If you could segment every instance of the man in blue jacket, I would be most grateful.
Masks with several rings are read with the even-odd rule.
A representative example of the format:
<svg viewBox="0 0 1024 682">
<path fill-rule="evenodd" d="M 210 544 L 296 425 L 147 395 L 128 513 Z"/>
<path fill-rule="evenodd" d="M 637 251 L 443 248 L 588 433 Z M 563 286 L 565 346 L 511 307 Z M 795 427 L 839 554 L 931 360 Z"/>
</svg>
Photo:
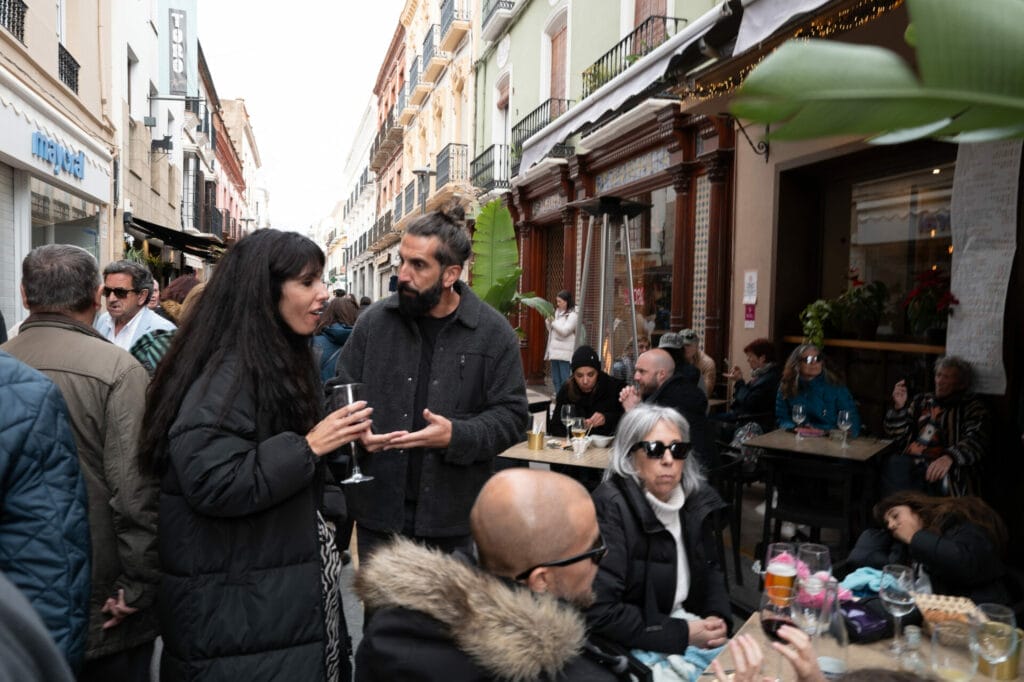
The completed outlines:
<svg viewBox="0 0 1024 682">
<path fill-rule="evenodd" d="M 0 569 L 28 598 L 73 670 L 77 669 L 83 659 L 88 631 L 90 583 L 90 545 L 85 486 L 79 468 L 76 449 L 65 404 L 60 391 L 47 377 L 0 350 L 0 447 Z"/>
</svg>

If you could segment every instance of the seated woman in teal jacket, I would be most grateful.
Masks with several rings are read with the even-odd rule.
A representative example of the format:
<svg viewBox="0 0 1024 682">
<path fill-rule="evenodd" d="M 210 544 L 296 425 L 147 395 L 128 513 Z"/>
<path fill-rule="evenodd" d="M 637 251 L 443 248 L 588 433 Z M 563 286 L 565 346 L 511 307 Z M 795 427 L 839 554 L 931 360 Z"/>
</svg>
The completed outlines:
<svg viewBox="0 0 1024 682">
<path fill-rule="evenodd" d="M 859 435 L 861 419 L 851 393 L 824 367 L 824 355 L 819 347 L 809 344 L 804 344 L 797 347 L 790 355 L 784 367 L 776 401 L 776 420 L 780 428 L 793 429 L 796 425 L 792 417 L 793 405 L 803 405 L 807 419 L 803 425 L 829 431 L 837 428 L 838 411 L 849 410 L 852 421 L 850 436 L 855 437 Z"/>
</svg>

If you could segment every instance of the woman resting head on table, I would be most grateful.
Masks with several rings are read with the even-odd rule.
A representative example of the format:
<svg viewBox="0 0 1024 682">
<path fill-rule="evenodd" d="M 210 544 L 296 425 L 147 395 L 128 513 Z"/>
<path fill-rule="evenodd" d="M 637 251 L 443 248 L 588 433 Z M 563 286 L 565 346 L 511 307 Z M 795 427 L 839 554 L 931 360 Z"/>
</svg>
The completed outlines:
<svg viewBox="0 0 1024 682">
<path fill-rule="evenodd" d="M 771 643 L 772 647 L 787 660 L 793 669 L 796 682 L 824 682 L 828 679 L 846 682 L 914 682 L 928 679 L 909 672 L 888 670 L 879 668 L 868 668 L 850 671 L 836 677 L 826 678 L 819 667 L 816 653 L 808 635 L 796 627 L 782 626 L 777 634 L 787 643 Z M 717 682 L 764 682 L 775 680 L 775 676 L 763 676 L 764 653 L 756 640 L 749 635 L 739 635 L 730 641 L 728 646 L 734 669 L 731 675 L 726 673 L 719 657 L 712 662 L 711 669 Z"/>
<path fill-rule="evenodd" d="M 626 414 L 620 422 L 605 480 L 593 493 L 601 533 L 608 550 L 594 582 L 595 603 L 587 612 L 588 626 L 596 634 L 631 649 L 672 654 L 683 654 L 689 645 L 707 649 L 725 644 L 731 610 L 713 535 L 712 512 L 725 506 L 716 492 L 708 485 L 695 459 L 690 457 L 689 424 L 676 410 L 643 403 Z"/>
<path fill-rule="evenodd" d="M 848 559 L 850 567 L 868 566 L 881 569 L 886 563 L 917 564 L 929 575 L 934 593 L 968 597 L 977 603 L 997 603 L 1010 605 L 1021 596 L 1002 560 L 1007 543 L 1007 530 L 998 513 L 978 497 L 931 497 L 919 492 L 905 491 L 888 496 L 874 507 L 874 516 L 885 529 L 869 529 L 860 536 Z"/>
</svg>

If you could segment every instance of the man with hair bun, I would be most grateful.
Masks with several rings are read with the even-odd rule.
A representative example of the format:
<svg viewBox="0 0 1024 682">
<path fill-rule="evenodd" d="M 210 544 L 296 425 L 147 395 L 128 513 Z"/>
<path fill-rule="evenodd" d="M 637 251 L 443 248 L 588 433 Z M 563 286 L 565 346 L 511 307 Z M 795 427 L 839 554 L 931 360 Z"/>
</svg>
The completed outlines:
<svg viewBox="0 0 1024 682">
<path fill-rule="evenodd" d="M 358 526 L 358 551 L 362 560 L 395 532 L 447 551 L 470 545 L 469 510 L 485 481 L 491 476 L 495 456 L 525 437 L 528 419 L 525 381 L 519 353 L 519 341 L 505 317 L 486 304 L 460 278 L 472 248 L 460 208 L 448 213 L 437 211 L 421 216 L 408 227 L 399 247 L 398 291 L 365 311 L 342 350 L 334 383 L 365 383 L 367 403 L 374 408 L 373 433 L 363 437 L 359 465 L 374 480 L 345 488 L 349 509 Z"/>
</svg>

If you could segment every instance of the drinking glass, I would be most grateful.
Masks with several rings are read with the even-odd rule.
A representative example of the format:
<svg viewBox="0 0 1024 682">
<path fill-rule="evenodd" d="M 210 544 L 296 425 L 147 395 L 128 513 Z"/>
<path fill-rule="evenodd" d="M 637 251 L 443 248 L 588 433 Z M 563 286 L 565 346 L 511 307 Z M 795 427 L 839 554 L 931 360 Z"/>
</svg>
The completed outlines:
<svg viewBox="0 0 1024 682">
<path fill-rule="evenodd" d="M 581 417 L 575 417 L 572 422 L 571 429 L 571 434 L 574 439 L 583 439 L 587 434 L 587 428 L 585 424 L 585 419 Z"/>
<path fill-rule="evenodd" d="M 932 624 L 931 651 L 931 671 L 938 679 L 953 682 L 966 682 L 972 679 L 977 670 L 977 653 L 969 643 L 969 626 L 964 623 L 950 621 Z"/>
<path fill-rule="evenodd" d="M 791 415 L 796 427 L 799 428 L 806 420 L 807 416 L 805 406 L 800 404 L 792 405 Z M 802 440 L 798 431 L 796 435 L 796 440 Z"/>
<path fill-rule="evenodd" d="M 365 385 L 361 383 L 335 385 L 331 390 L 330 397 L 330 409 L 333 411 L 364 399 L 364 393 Z M 355 484 L 372 481 L 374 477 L 362 474 L 358 464 L 358 455 L 359 443 L 357 439 L 350 443 L 353 467 L 352 474 L 340 483 L 345 484 Z"/>
<path fill-rule="evenodd" d="M 793 611 L 794 592 L 792 588 L 779 585 L 766 585 L 760 601 L 759 612 L 760 623 L 763 631 L 770 641 L 777 642 L 784 642 L 778 635 L 778 630 L 784 625 L 795 626 Z M 778 668 L 777 679 L 781 681 L 783 666 L 782 655 L 777 653 L 778 661 Z"/>
<path fill-rule="evenodd" d="M 901 641 L 901 621 L 902 617 L 911 613 L 916 606 L 912 592 L 914 584 L 913 568 L 895 563 L 884 566 L 879 595 L 885 609 L 893 616 L 895 621 L 894 636 L 890 651 L 895 656 L 900 656 L 903 652 L 903 647 Z"/>
<path fill-rule="evenodd" d="M 569 403 L 561 406 L 560 418 L 566 430 L 566 447 L 570 446 L 571 427 L 575 418 L 575 407 Z"/>
<path fill-rule="evenodd" d="M 852 427 L 853 422 L 851 412 L 848 410 L 840 410 L 837 414 L 837 425 L 843 433 L 842 448 L 848 448 L 848 433 Z"/>
<path fill-rule="evenodd" d="M 802 543 L 798 546 L 797 555 L 797 559 L 807 567 L 809 576 L 818 578 L 824 583 L 831 576 L 832 568 L 829 548 L 826 545 L 814 543 Z"/>
<path fill-rule="evenodd" d="M 765 557 L 765 587 L 778 586 L 793 589 L 796 576 L 796 558 L 795 547 L 793 543 L 780 542 L 769 544 Z"/>
<path fill-rule="evenodd" d="M 831 561 L 828 546 L 812 543 L 804 543 L 799 545 L 797 552 L 797 570 L 798 576 L 794 613 L 802 629 L 809 635 L 813 637 L 817 630 L 821 606 L 824 598 L 824 589 L 831 575 Z M 806 576 L 800 570 L 800 563 L 806 568 Z"/>
<path fill-rule="evenodd" d="M 971 648 L 991 665 L 1002 663 L 1011 655 L 1017 644 L 1016 621 L 1013 611 L 1008 607 L 996 604 L 983 603 L 978 605 L 971 619 Z"/>
</svg>

